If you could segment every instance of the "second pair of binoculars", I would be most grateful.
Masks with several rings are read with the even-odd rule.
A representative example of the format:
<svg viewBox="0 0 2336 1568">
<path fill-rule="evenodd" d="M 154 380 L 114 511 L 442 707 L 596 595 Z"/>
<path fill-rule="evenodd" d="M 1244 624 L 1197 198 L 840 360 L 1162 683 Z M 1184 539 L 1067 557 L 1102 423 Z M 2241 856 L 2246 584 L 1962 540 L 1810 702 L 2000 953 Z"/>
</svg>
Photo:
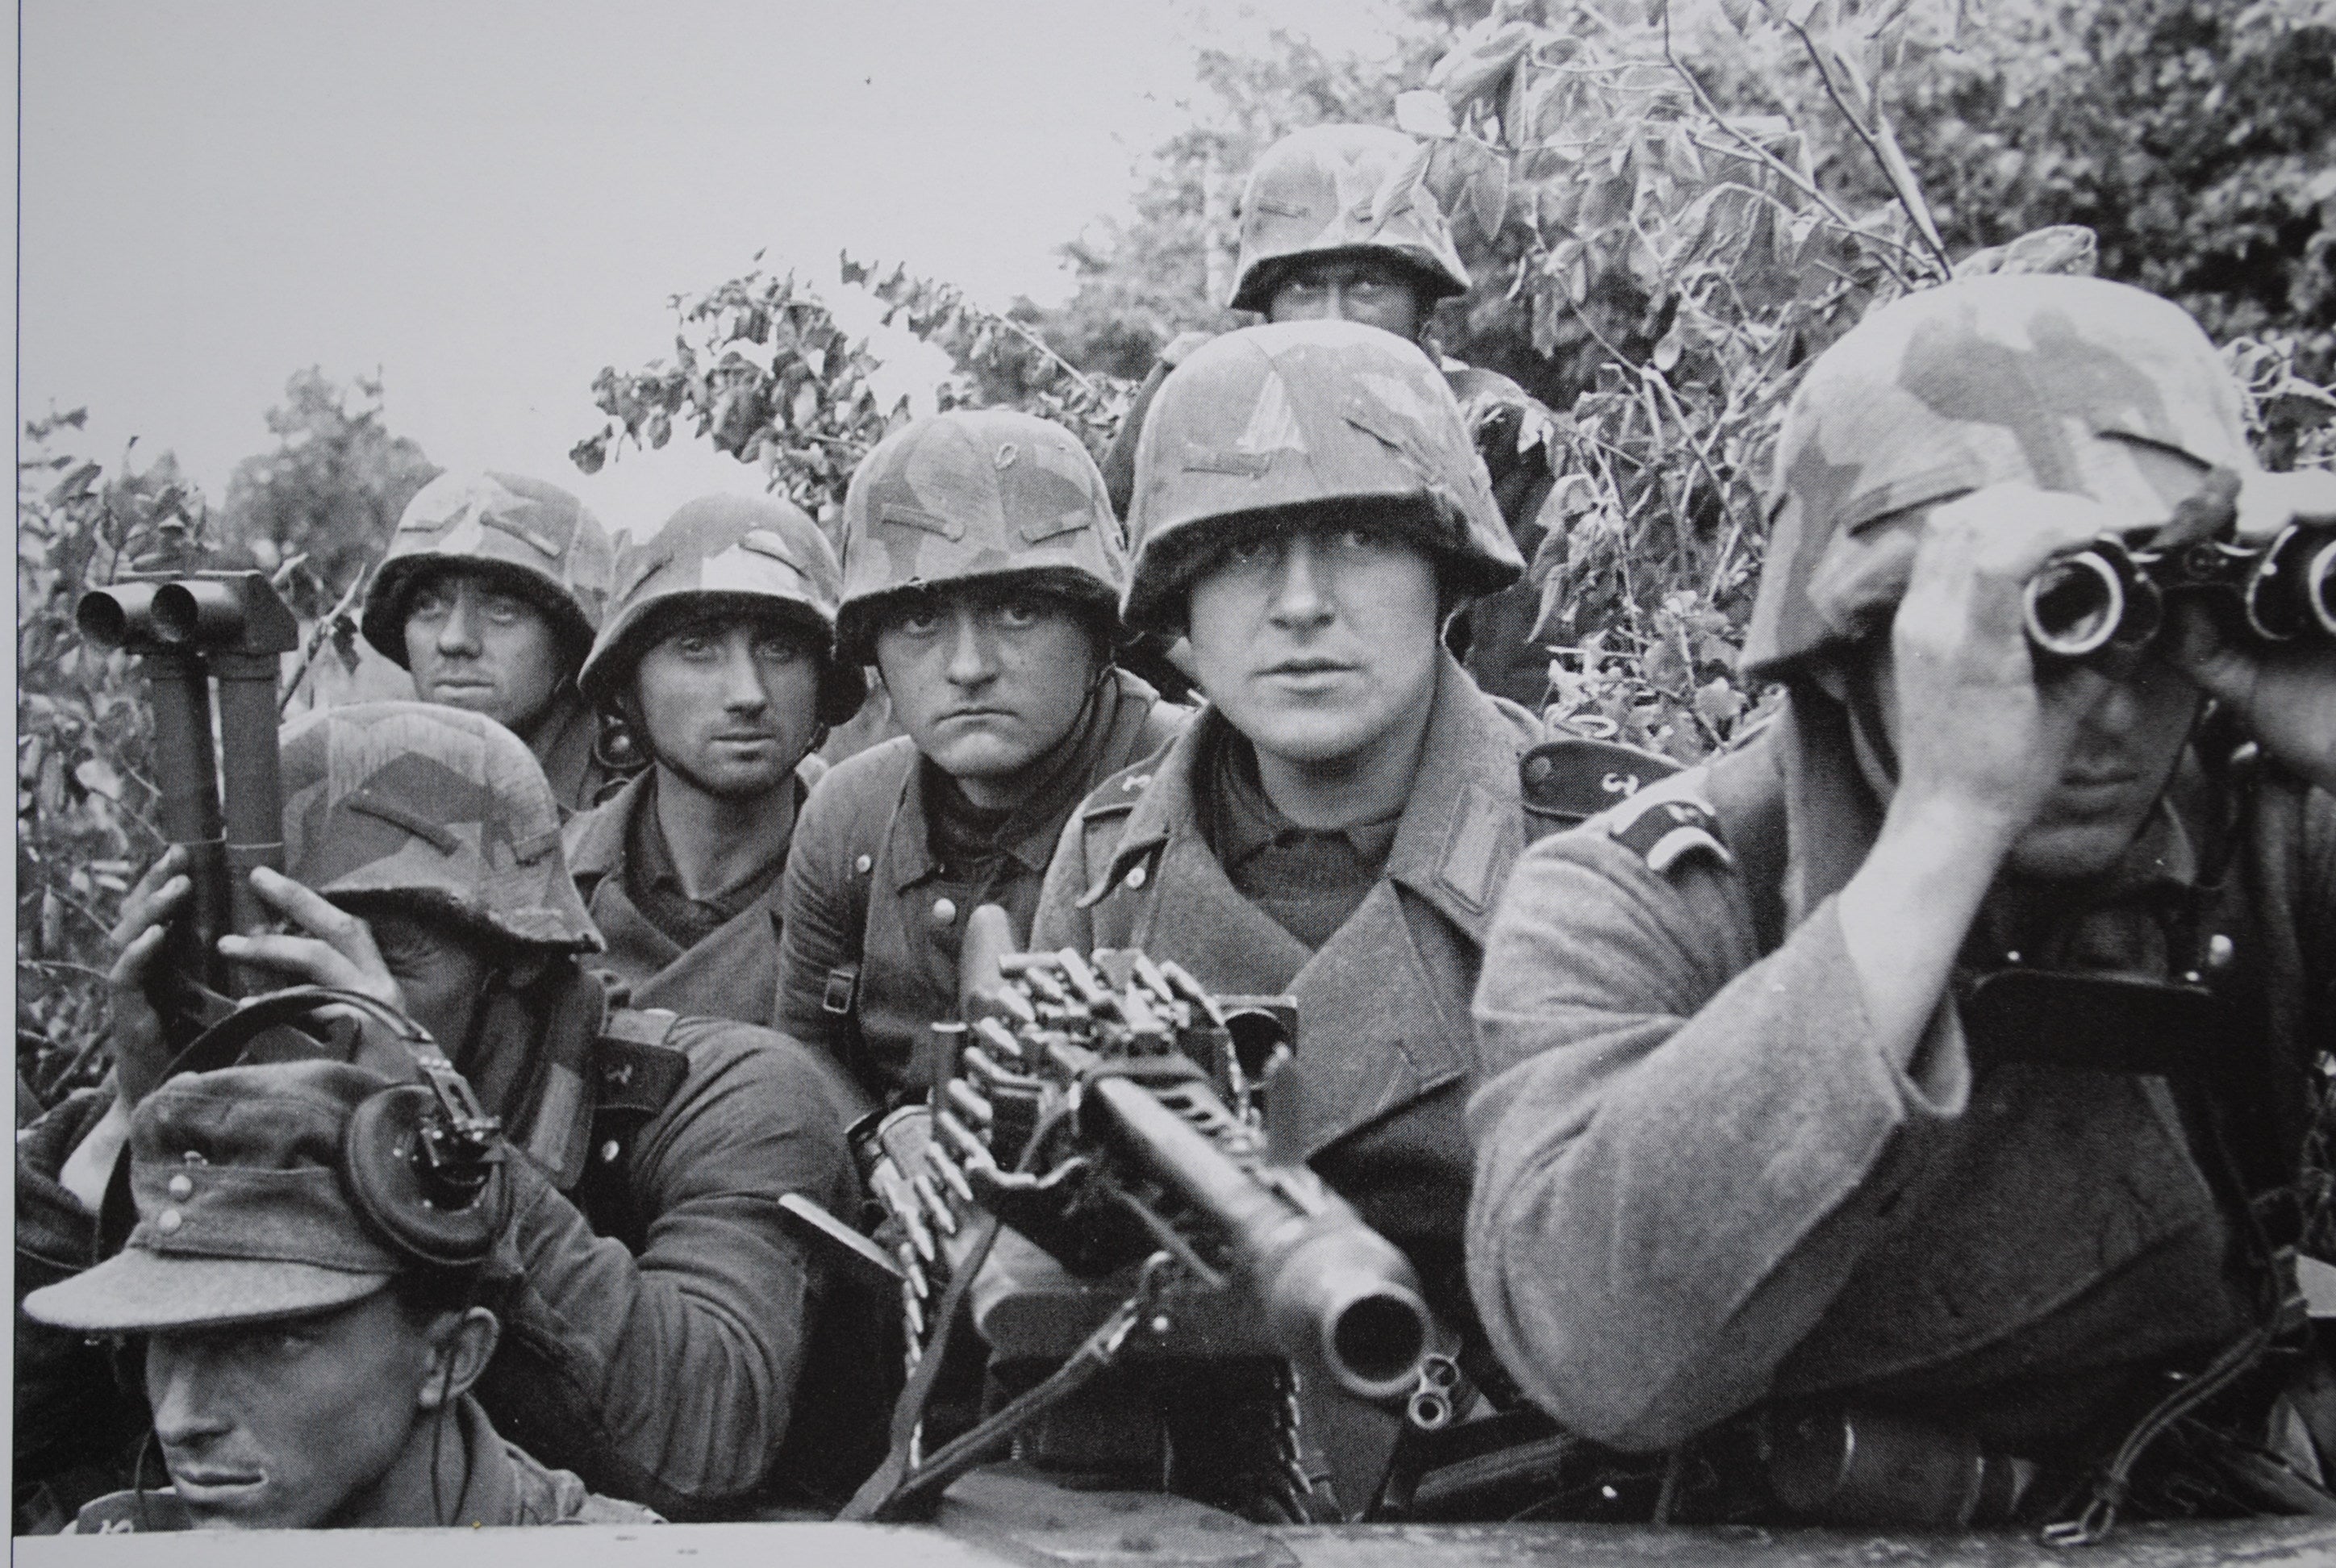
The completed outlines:
<svg viewBox="0 0 2336 1568">
<path fill-rule="evenodd" d="M 2169 595 L 2193 592 L 2216 609 L 2228 628 L 2264 642 L 2282 643 L 2311 636 L 2336 639 L 2336 523 L 2293 523 L 2265 542 L 2242 542 L 2222 535 L 2157 548 L 2147 542 L 2148 534 L 2107 535 L 2050 559 L 2027 583 L 2024 599 L 2026 633 L 2036 648 L 2059 658 L 2079 659 L 2113 648 L 2137 648 L 2156 638 L 2165 623 Z"/>
<path fill-rule="evenodd" d="M 136 655 L 146 679 L 152 728 L 152 755 L 163 836 L 186 852 L 191 895 L 166 940 L 166 964 L 180 985 L 163 1013 L 166 1036 L 180 1047 L 218 1016 L 219 1000 L 275 988 L 273 976 L 238 973 L 216 952 L 217 938 L 229 931 L 253 933 L 269 929 L 273 915 L 249 886 L 254 867 L 284 868 L 277 726 L 280 657 L 298 645 L 298 624 L 264 574 L 255 571 L 194 571 L 165 575 L 133 574 L 84 593 L 76 606 L 75 623 L 87 644 Z"/>
</svg>

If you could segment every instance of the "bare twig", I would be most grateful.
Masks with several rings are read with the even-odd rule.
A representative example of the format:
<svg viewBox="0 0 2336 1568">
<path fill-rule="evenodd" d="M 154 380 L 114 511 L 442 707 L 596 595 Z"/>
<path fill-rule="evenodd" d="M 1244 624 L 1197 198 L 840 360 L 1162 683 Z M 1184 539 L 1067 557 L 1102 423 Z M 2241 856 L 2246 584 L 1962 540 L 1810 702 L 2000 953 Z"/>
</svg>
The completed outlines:
<svg viewBox="0 0 2336 1568">
<path fill-rule="evenodd" d="M 1903 181 L 1898 166 L 1885 154 L 1875 136 L 1844 101 L 1806 25 L 1781 15 L 1777 18 L 1798 39 L 1830 101 L 1870 153 L 1892 189 L 1893 194 L 1931 250 L 1930 258 L 1942 277 L 1952 273 L 1952 265 L 1925 204 Z"/>
<path fill-rule="evenodd" d="M 279 718 L 288 710 L 293 698 L 305 682 L 333 628 L 358 598 L 373 570 L 369 566 L 360 570 L 332 609 L 316 622 L 292 680 L 288 683 L 279 702 Z"/>
<path fill-rule="evenodd" d="M 1811 180 L 1804 179 L 1798 171 L 1735 126 L 1675 54 L 1671 34 L 1669 5 L 1662 7 L 1661 37 L 1665 59 L 1669 67 L 1687 85 L 1708 117 L 1757 161 L 1779 174 L 1845 229 L 1861 233 L 1854 220 Z M 1881 261 L 1902 288 L 1912 287 L 1908 278 L 1884 257 Z"/>
</svg>

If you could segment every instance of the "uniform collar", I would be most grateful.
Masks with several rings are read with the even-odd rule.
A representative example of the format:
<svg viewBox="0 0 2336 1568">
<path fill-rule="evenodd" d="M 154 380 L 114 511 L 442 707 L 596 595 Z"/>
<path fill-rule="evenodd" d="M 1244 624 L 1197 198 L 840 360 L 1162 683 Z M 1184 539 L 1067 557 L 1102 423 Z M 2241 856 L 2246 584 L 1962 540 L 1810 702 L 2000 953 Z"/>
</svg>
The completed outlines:
<svg viewBox="0 0 2336 1568">
<path fill-rule="evenodd" d="M 1071 735 L 1062 742 L 1047 779 L 1006 817 L 995 848 L 1016 862 L 1025 873 L 1041 877 L 1050 863 L 1066 818 L 1090 787 L 1096 772 L 1095 764 L 1131 722 L 1140 725 L 1150 706 L 1151 689 L 1132 675 L 1114 668 L 1097 687 L 1095 696 Z M 948 786 L 934 765 L 920 752 L 904 779 L 891 832 L 890 852 L 896 891 L 903 892 L 942 871 L 930 853 L 930 821 L 925 791 Z"/>
<path fill-rule="evenodd" d="M 1397 829 L 1384 874 L 1432 906 L 1481 945 L 1498 891 L 1523 845 L 1518 766 L 1521 755 L 1532 743 L 1530 718 L 1514 717 L 1484 695 L 1448 653 L 1439 652 L 1436 685 L 1417 774 Z M 1208 748 L 1226 721 L 1211 706 L 1179 735 L 1137 798 L 1114 852 L 1081 904 L 1096 902 L 1175 834 L 1199 832 L 1195 790 L 1202 787 Z"/>
<path fill-rule="evenodd" d="M 622 865 L 628 823 L 646 794 L 653 769 L 628 780 L 609 800 L 573 819 L 565 849 L 569 872 L 580 882 L 596 881 L 618 872 Z"/>
</svg>

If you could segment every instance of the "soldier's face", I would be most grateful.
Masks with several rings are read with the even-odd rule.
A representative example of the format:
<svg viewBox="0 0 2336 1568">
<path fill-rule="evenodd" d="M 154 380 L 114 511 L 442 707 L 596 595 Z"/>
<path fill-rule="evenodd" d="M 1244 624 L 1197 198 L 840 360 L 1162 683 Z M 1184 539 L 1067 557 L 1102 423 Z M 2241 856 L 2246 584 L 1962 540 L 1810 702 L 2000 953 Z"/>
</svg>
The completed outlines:
<svg viewBox="0 0 2336 1568">
<path fill-rule="evenodd" d="M 1436 577 L 1432 560 L 1397 534 L 1378 527 L 1324 524 L 1238 539 L 1195 579 L 1188 595 L 1187 628 L 1201 685 L 1210 700 L 1261 753 L 1301 766 L 1334 764 L 1358 757 L 1395 732 L 1432 697 L 1439 644 Z"/>
<path fill-rule="evenodd" d="M 418 699 L 483 714 L 526 738 L 549 710 L 564 670 L 560 650 L 551 622 L 528 601 L 496 588 L 489 578 L 452 570 L 425 579 L 411 597 L 404 634 L 408 664 Z"/>
<path fill-rule="evenodd" d="M 423 1026 L 450 1056 L 460 1054 L 470 1036 L 472 1011 L 497 964 L 497 955 L 443 920 L 431 920 L 406 910 L 375 908 L 361 914 L 386 968 L 397 984 L 404 1012 Z"/>
<path fill-rule="evenodd" d="M 635 676 L 638 711 L 650 749 L 661 769 L 712 796 L 734 801 L 769 794 L 784 784 L 818 735 L 819 654 L 798 630 L 774 619 L 731 616 L 687 623 L 665 636 L 644 653 Z"/>
<path fill-rule="evenodd" d="M 2132 842 L 2171 780 L 2203 706 L 2200 689 L 2155 651 L 2135 657 L 2085 715 L 2055 790 L 2011 845 L 2004 864 L 2015 875 L 2040 881 L 2074 881 L 2105 873 Z M 1867 677 L 1874 702 L 1894 743 L 1900 728 L 1893 657 L 1883 642 Z M 2039 687 L 2046 688 L 2066 675 L 2039 667 Z"/>
<path fill-rule="evenodd" d="M 1416 339 L 1426 322 L 1426 303 L 1412 275 L 1399 265 L 1372 257 L 1336 257 L 1292 266 L 1268 302 L 1267 317 L 1272 322 L 1338 319 L 1377 326 L 1408 339 Z"/>
<path fill-rule="evenodd" d="M 1091 635 L 1076 611 L 1057 597 L 1009 587 L 986 589 L 973 585 L 928 595 L 887 617 L 875 639 L 876 661 L 898 718 L 921 752 L 986 808 L 1012 803 L 1018 780 L 1066 736 L 1085 705 L 1098 666 Z"/>
<path fill-rule="evenodd" d="M 384 1290 L 349 1307 L 287 1320 L 157 1334 L 148 1343 L 144 1370 L 156 1437 L 175 1488 L 200 1529 L 316 1528 L 363 1523 L 423 1523 L 380 1516 L 392 1494 L 429 1455 L 419 1403 L 432 1378 L 433 1359 L 428 1333 Z M 419 1472 L 425 1504 L 428 1476 Z"/>
</svg>

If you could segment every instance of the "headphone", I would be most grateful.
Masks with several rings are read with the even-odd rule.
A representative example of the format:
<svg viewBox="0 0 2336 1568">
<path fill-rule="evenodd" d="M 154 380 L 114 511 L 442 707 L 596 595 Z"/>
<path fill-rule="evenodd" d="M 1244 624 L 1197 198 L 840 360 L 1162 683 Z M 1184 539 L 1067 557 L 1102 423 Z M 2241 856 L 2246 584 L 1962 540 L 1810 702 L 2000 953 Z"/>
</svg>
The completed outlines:
<svg viewBox="0 0 2336 1568">
<path fill-rule="evenodd" d="M 202 1033 L 166 1066 L 162 1078 L 235 1066 L 260 1033 L 332 1006 L 355 1008 L 385 1026 L 412 1057 L 423 1081 L 385 1086 L 357 1104 L 343 1134 L 339 1171 L 345 1193 L 362 1219 L 401 1259 L 418 1266 L 457 1270 L 476 1267 L 487 1259 L 508 1218 L 511 1201 L 500 1119 L 485 1113 L 467 1083 L 423 1028 L 399 1011 L 361 992 L 303 985 L 250 1000 Z M 117 1166 L 104 1205 L 113 1222 L 100 1228 L 125 1239 L 131 1218 L 125 1157 Z"/>
</svg>

